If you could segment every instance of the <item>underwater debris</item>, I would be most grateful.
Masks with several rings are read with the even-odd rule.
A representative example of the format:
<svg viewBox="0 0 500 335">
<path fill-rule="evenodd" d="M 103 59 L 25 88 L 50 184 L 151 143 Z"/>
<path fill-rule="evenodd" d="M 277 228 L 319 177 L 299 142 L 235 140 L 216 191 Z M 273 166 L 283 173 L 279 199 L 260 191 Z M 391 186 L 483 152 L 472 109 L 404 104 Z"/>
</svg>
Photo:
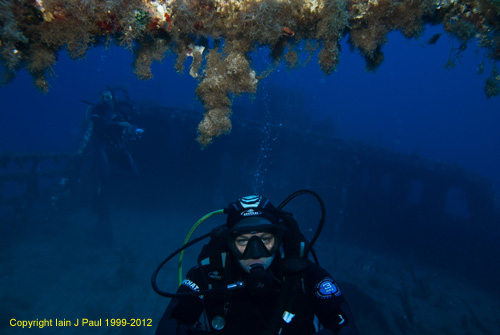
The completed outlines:
<svg viewBox="0 0 500 335">
<path fill-rule="evenodd" d="M 47 78 L 60 50 L 66 49 L 73 58 L 83 58 L 88 48 L 98 45 L 114 43 L 131 49 L 135 54 L 134 71 L 140 79 L 152 79 L 151 64 L 164 58 L 168 51 L 177 55 L 176 70 L 183 71 L 184 60 L 189 56 L 194 57 L 189 73 L 200 82 L 197 92 L 205 107 L 205 118 L 199 128 L 199 140 L 202 145 L 210 143 L 214 137 L 230 131 L 231 95 L 255 92 L 257 84 L 256 76 L 247 54 L 256 46 L 268 46 L 275 61 L 284 59 L 290 68 L 297 67 L 297 50 L 300 43 L 305 42 L 311 50 L 305 51 L 310 54 L 318 51 L 319 66 L 325 74 L 332 74 L 339 62 L 339 40 L 348 34 L 351 45 L 362 53 L 370 70 L 376 69 L 385 59 L 381 48 L 387 41 L 387 34 L 395 30 L 401 31 L 406 38 L 418 38 L 426 24 L 442 24 L 447 34 L 459 41 L 462 49 L 475 38 L 493 61 L 500 61 L 500 2 L 496 0 L 198 0 L 133 0 L 89 1 L 67 0 L 2 0 L 0 4 L 0 55 L 2 82 L 10 81 L 20 68 L 26 68 L 31 74 L 37 87 L 47 92 L 49 86 Z M 498 81 L 488 78 L 485 91 L 489 97 L 496 95 Z M 217 43 L 211 50 L 198 48 L 199 42 L 209 39 Z M 460 49 L 449 60 L 450 68 L 459 60 Z M 236 72 L 230 72 L 234 64 L 242 65 Z M 440 36 L 434 35 L 428 43 L 435 43 Z M 222 98 L 216 104 L 215 98 Z"/>
<path fill-rule="evenodd" d="M 442 34 L 441 33 L 437 33 L 435 34 L 429 39 L 428 39 L 426 43 L 430 45 L 432 45 L 436 44 Z"/>
<path fill-rule="evenodd" d="M 467 43 L 466 42 L 462 42 L 459 46 L 458 48 L 455 48 L 453 44 L 447 61 L 443 68 L 450 69 L 452 69 L 456 67 L 457 62 L 461 64 L 461 60 L 463 52 L 465 51 L 467 47 Z"/>
<path fill-rule="evenodd" d="M 495 65 L 489 77 L 487 78 L 484 90 L 488 98 L 492 97 L 497 96 L 500 94 L 500 75 L 496 66 Z"/>
</svg>

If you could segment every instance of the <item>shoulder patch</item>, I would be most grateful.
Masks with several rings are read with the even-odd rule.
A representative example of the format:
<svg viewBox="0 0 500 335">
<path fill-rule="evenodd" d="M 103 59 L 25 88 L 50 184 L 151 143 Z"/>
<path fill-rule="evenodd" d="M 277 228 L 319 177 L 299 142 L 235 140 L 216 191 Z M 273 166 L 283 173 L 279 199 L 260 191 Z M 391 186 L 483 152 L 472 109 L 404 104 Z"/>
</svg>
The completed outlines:
<svg viewBox="0 0 500 335">
<path fill-rule="evenodd" d="M 340 296 L 341 294 L 340 290 L 335 282 L 330 278 L 324 278 L 324 279 L 317 283 L 315 287 L 315 294 L 318 298 L 323 299 L 329 299 L 333 297 L 334 296 Z"/>
<path fill-rule="evenodd" d="M 213 280 L 222 280 L 224 277 L 224 275 L 219 272 L 220 271 L 215 270 L 208 273 L 208 277 Z"/>
</svg>

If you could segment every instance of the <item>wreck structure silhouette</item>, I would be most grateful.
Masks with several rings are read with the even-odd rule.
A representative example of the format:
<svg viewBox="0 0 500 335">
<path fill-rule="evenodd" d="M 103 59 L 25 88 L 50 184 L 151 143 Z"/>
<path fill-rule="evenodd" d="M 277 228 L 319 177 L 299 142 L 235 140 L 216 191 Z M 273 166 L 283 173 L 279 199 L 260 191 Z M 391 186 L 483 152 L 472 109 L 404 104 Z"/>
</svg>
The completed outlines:
<svg viewBox="0 0 500 335">
<path fill-rule="evenodd" d="M 288 163 L 277 164 L 266 172 L 266 194 L 284 194 L 298 185 L 305 185 L 320 193 L 329 208 L 329 223 L 325 230 L 329 243 L 342 242 L 407 258 L 431 268 L 448 270 L 483 285 L 498 287 L 497 277 L 489 274 L 497 263 L 500 214 L 494 188 L 487 178 L 463 168 L 358 142 L 343 140 L 332 136 L 332 129 L 308 130 L 288 124 L 270 124 L 275 139 L 272 161 Z M 233 118 L 234 131 L 246 135 L 227 138 L 202 151 L 193 140 L 194 129 L 199 120 L 199 112 L 158 106 L 142 106 L 133 117 L 147 130 L 140 141 L 131 142 L 129 148 L 142 173 L 138 178 L 117 169 L 103 189 L 92 165 L 92 125 L 88 124 L 72 153 L 0 153 L 0 211 L 4 224 L 1 229 L 11 233 L 23 227 L 28 229 L 44 220 L 50 225 L 78 229 L 73 222 L 74 218 L 84 214 L 86 227 L 96 227 L 102 237 L 104 229 L 101 218 L 104 205 L 106 215 L 118 215 L 125 210 L 137 210 L 144 219 L 158 208 L 182 208 L 191 204 L 185 199 L 199 199 L 205 205 L 223 200 L 224 194 L 249 189 L 258 163 L 258 148 L 262 135 L 262 122 L 236 114 Z M 109 227 L 111 233 L 122 225 L 116 223 Z M 158 143 L 165 143 L 159 154 Z"/>
<path fill-rule="evenodd" d="M 398 224 L 406 219 L 396 218 L 399 212 L 402 216 L 413 216 L 416 220 L 456 223 L 484 231 L 495 230 L 500 219 L 495 191 L 490 181 L 480 175 L 456 165 L 451 165 L 423 158 L 419 156 L 399 153 L 364 143 L 344 140 L 328 134 L 312 132 L 281 125 L 276 136 L 290 145 L 272 154 L 276 160 L 285 161 L 299 148 L 306 147 L 309 155 L 316 156 L 328 153 L 324 163 L 310 166 L 308 157 L 303 157 L 296 167 L 306 175 L 314 176 L 310 182 L 332 196 L 331 202 L 341 211 L 352 210 L 351 218 L 369 211 L 373 217 L 376 213 L 392 216 L 386 222 L 393 221 Z M 22 210 L 30 207 L 32 202 L 57 203 L 60 199 L 74 195 L 78 190 L 75 185 L 87 169 L 90 161 L 86 156 L 89 152 L 88 144 L 92 137 L 92 123 L 89 123 L 78 146 L 70 153 L 0 153 L 0 205 Z M 142 178 L 152 179 L 156 187 L 167 188 L 172 178 L 177 179 L 176 167 L 185 172 L 193 158 L 184 154 L 177 156 L 172 150 L 189 140 L 186 133 L 176 140 L 175 148 L 165 148 L 164 158 L 158 156 L 155 150 L 144 150 L 151 144 L 138 142 L 134 154 L 145 162 L 152 159 L 154 163 Z M 133 116 L 148 127 L 148 135 L 156 141 L 163 141 L 161 136 L 168 137 L 178 129 L 196 124 L 197 112 L 158 106 L 144 106 Z M 250 134 L 259 134 L 261 125 L 258 121 L 236 117 L 234 122 L 239 131 Z M 250 153 L 244 148 L 255 144 L 243 142 L 249 137 L 245 136 L 241 139 L 233 139 L 223 149 L 232 152 L 244 151 Z M 192 176 L 194 184 L 201 183 L 205 175 L 217 176 L 220 167 L 205 166 L 203 172 Z M 446 207 L 451 198 L 460 199 L 467 213 L 458 216 Z M 269 185 L 278 190 L 280 185 Z M 171 177 L 164 176 L 167 169 Z M 141 184 L 145 181 L 133 181 Z M 258 139 L 258 135 L 250 137 Z M 171 157 L 175 157 L 175 165 Z"/>
<path fill-rule="evenodd" d="M 231 130 L 232 97 L 244 93 L 256 93 L 259 79 L 272 72 L 273 66 L 259 75 L 253 68 L 248 54 L 257 46 L 269 47 L 273 65 L 284 59 L 290 68 L 297 66 L 299 52 L 314 54 L 317 50 L 319 66 L 325 74 L 332 74 L 339 61 L 339 41 L 346 35 L 350 44 L 365 57 L 368 69 L 376 69 L 384 60 L 382 48 L 390 31 L 400 31 L 406 38 L 416 38 L 422 33 L 425 24 L 442 24 L 445 31 L 459 42 L 459 46 L 451 51 L 447 66 L 452 67 L 468 44 L 476 41 L 484 51 L 484 57 L 493 60 L 493 68 L 484 88 L 488 97 L 499 95 L 500 77 L 495 63 L 500 59 L 500 2 L 496 0 L 263 0 L 161 0 L 157 1 L 137 0 L 119 1 L 41 0 L 0 1 L 0 55 L 4 82 L 12 79 L 20 68 L 26 68 L 33 77 L 37 87 L 44 91 L 50 89 L 47 78 L 51 73 L 59 51 L 65 48 L 73 58 L 82 58 L 91 46 L 118 44 L 133 50 L 135 55 L 134 72 L 140 79 L 152 78 L 151 64 L 171 53 L 177 56 L 176 69 L 181 72 L 187 59 L 192 58 L 189 73 L 200 81 L 196 92 L 205 107 L 204 119 L 198 124 L 198 142 L 203 146 L 209 145 L 214 138 Z"/>
</svg>

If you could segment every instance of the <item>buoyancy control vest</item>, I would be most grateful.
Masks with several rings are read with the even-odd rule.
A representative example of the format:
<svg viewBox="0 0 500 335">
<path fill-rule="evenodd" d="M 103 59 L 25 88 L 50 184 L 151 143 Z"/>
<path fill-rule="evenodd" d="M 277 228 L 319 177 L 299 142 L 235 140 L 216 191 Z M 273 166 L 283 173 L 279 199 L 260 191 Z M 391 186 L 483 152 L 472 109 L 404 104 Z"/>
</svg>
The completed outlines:
<svg viewBox="0 0 500 335">
<path fill-rule="evenodd" d="M 313 319 L 313 312 L 303 310 L 305 296 L 302 273 L 310 263 L 305 254 L 309 242 L 300 231 L 297 222 L 290 213 L 280 213 L 286 226 L 282 249 L 273 262 L 269 271 L 273 274 L 274 290 L 278 292 L 274 298 L 275 305 L 271 313 L 268 317 L 269 321 L 262 335 L 276 334 L 286 327 L 297 314 L 301 314 L 301 328 L 305 327 L 313 329 L 312 323 Z M 239 280 L 238 276 L 243 273 L 237 261 L 227 246 L 224 229 L 218 228 L 211 232 L 210 242 L 204 245 L 198 257 L 198 265 L 203 278 L 202 287 L 215 292 L 204 296 L 205 315 L 201 316 L 205 323 L 205 328 L 209 328 L 212 333 L 224 333 L 226 315 L 231 307 L 231 299 L 238 299 L 239 292 L 230 290 L 223 290 L 224 287 L 230 287 Z M 294 325 L 298 324 L 296 318 Z"/>
</svg>

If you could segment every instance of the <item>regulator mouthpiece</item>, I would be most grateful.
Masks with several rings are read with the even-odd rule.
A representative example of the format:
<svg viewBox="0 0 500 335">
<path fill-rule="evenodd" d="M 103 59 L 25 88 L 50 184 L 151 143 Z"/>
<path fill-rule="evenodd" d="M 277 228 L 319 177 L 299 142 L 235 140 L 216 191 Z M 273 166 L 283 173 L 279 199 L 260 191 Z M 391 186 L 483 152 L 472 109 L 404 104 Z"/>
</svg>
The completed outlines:
<svg viewBox="0 0 500 335">
<path fill-rule="evenodd" d="M 266 271 L 263 264 L 255 264 L 250 266 L 249 265 L 249 270 L 250 274 L 245 282 L 245 287 L 249 290 L 252 295 L 260 295 L 268 293 L 272 289 L 273 279 L 270 271 Z"/>
</svg>

